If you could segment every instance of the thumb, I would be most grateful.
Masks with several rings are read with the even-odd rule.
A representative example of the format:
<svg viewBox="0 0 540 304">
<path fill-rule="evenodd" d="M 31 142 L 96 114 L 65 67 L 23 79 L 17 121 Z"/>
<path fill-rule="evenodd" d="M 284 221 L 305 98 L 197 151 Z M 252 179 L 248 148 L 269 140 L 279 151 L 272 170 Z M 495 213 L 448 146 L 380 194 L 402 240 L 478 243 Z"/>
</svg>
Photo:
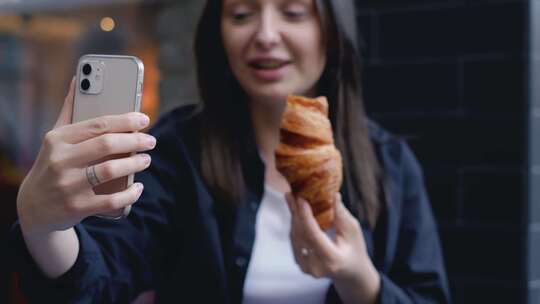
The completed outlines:
<svg viewBox="0 0 540 304">
<path fill-rule="evenodd" d="M 354 217 L 344 205 L 342 201 L 341 194 L 337 193 L 335 197 L 335 219 L 336 233 L 345 237 L 353 236 L 357 231 L 359 227 L 357 220 Z"/>
<path fill-rule="evenodd" d="M 71 82 L 67 96 L 66 96 L 60 113 L 56 123 L 54 127 L 55 129 L 62 126 L 69 124 L 72 122 L 72 115 L 74 102 L 75 86 L 75 81 L 76 77 L 73 77 Z"/>
</svg>

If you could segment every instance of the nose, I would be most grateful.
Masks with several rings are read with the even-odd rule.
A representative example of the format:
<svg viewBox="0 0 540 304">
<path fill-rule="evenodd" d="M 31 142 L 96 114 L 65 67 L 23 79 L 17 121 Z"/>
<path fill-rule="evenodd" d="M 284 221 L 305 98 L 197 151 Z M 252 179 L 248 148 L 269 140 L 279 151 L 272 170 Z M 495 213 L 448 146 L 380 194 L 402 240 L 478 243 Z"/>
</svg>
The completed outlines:
<svg viewBox="0 0 540 304">
<path fill-rule="evenodd" d="M 271 11 L 267 10 L 261 14 L 258 30 L 256 34 L 255 41 L 257 46 L 264 50 L 268 50 L 272 48 L 279 43 L 280 38 L 280 34 L 278 26 L 278 20 L 274 16 L 274 15 Z"/>
</svg>

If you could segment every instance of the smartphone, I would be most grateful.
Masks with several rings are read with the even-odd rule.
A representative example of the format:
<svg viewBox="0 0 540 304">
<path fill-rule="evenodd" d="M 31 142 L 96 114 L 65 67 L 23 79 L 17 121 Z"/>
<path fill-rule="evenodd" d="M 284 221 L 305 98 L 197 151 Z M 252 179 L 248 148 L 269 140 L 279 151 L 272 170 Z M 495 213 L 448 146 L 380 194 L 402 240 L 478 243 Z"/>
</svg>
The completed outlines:
<svg viewBox="0 0 540 304">
<path fill-rule="evenodd" d="M 144 75 L 144 66 L 141 60 L 133 56 L 99 55 L 83 55 L 77 64 L 76 83 L 72 121 L 74 123 L 106 115 L 116 115 L 131 112 L 140 112 Z M 128 176 L 120 178 L 98 185 L 93 189 L 96 194 L 110 194 L 125 190 L 133 183 L 133 174 Z M 100 214 L 95 216 L 110 219 L 121 219 L 130 213 L 131 205 L 113 214 Z M 99 163 L 111 159 L 129 157 L 129 153 L 107 157 L 94 162 Z"/>
</svg>

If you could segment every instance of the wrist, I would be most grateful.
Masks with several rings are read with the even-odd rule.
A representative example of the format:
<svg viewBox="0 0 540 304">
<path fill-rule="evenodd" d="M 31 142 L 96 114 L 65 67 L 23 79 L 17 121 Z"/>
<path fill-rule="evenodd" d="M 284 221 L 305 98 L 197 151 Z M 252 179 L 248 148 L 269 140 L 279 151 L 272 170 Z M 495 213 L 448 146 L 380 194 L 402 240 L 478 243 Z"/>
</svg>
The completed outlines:
<svg viewBox="0 0 540 304">
<path fill-rule="evenodd" d="M 17 210 L 17 216 L 21 231 L 23 232 L 23 234 L 27 235 L 31 234 L 32 228 L 31 222 L 32 222 L 30 213 L 28 215 L 28 211 L 25 205 L 20 198 L 19 199 L 18 197 L 16 206 Z"/>
<path fill-rule="evenodd" d="M 32 208 L 21 202 L 21 200 L 17 200 L 17 212 L 18 220 L 20 227 L 21 231 L 25 238 L 40 238 L 48 235 L 53 231 L 46 231 L 45 229 L 41 228 L 37 225 L 35 216 L 32 211 Z"/>
<path fill-rule="evenodd" d="M 363 262 L 357 264 L 360 266 L 355 268 L 357 269 L 338 278 L 334 279 L 334 284 L 338 293 L 342 299 L 344 303 L 375 303 L 380 290 L 380 275 L 379 273 L 369 258 L 368 256 Z"/>
<path fill-rule="evenodd" d="M 21 229 L 28 230 L 25 228 L 28 228 L 31 221 L 31 219 L 30 221 L 31 215 L 29 214 L 30 208 L 28 208 L 28 202 L 27 204 L 28 199 L 26 198 L 27 194 L 24 190 L 25 189 L 26 177 L 21 184 L 18 191 L 16 201 L 16 208 L 17 216 Z"/>
</svg>

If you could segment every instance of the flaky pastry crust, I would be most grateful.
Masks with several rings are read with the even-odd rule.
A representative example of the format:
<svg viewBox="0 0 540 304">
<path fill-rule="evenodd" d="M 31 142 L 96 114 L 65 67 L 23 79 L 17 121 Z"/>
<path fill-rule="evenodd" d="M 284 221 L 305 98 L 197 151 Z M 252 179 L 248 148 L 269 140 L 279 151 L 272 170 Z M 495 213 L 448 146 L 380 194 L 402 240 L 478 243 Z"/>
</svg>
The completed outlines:
<svg viewBox="0 0 540 304">
<path fill-rule="evenodd" d="M 286 109 L 283 116 L 280 132 L 280 142 L 275 152 L 277 169 L 289 181 L 294 197 L 300 197 L 309 202 L 319 226 L 325 231 L 333 225 L 334 217 L 334 202 L 336 193 L 339 192 L 342 182 L 342 160 L 340 152 L 335 148 L 331 123 L 328 118 L 328 103 L 326 97 L 319 97 L 314 99 L 297 96 L 289 96 Z"/>
</svg>

